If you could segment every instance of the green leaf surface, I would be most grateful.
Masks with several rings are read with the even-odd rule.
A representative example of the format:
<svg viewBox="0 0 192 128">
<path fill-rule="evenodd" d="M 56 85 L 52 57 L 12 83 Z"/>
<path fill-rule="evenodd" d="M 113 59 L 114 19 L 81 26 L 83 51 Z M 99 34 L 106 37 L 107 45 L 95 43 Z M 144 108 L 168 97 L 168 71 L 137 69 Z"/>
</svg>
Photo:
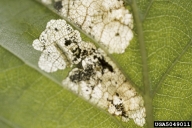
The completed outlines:
<svg viewBox="0 0 192 128">
<path fill-rule="evenodd" d="M 70 68 L 64 71 L 59 71 L 55 73 L 48 74 L 40 70 L 37 65 L 40 54 L 41 53 L 33 49 L 32 44 L 33 40 L 39 37 L 40 33 L 44 30 L 47 22 L 52 19 L 59 19 L 61 17 L 40 3 L 34 0 L 0 0 L 0 92 L 0 127 L 5 128 L 115 128 L 138 127 L 132 120 L 127 123 L 123 123 L 120 119 L 110 115 L 105 111 L 101 110 L 85 101 L 65 88 L 61 87 L 61 82 L 67 75 Z M 153 120 L 192 120 L 192 58 L 192 0 L 132 0 L 129 5 L 134 16 L 134 38 L 124 54 L 116 54 L 110 55 L 115 62 L 125 74 L 132 83 L 144 97 L 147 114 L 147 123 L 144 127 L 153 127 Z"/>
</svg>

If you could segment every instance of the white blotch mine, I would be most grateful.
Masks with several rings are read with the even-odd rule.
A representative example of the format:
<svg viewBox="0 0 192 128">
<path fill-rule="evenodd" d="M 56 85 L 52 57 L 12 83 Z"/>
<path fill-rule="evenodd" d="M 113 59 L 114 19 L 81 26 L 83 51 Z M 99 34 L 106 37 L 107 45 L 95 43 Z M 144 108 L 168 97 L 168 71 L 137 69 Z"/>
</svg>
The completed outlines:
<svg viewBox="0 0 192 128">
<path fill-rule="evenodd" d="M 47 25 L 45 30 L 41 34 L 39 39 L 34 40 L 33 46 L 36 50 L 43 51 L 39 60 L 39 67 L 43 70 L 47 72 L 51 72 L 55 71 L 59 69 L 64 69 L 67 64 L 67 62 L 71 64 L 75 64 L 77 67 L 71 70 L 67 78 L 62 82 L 64 87 L 66 87 L 98 107 L 105 109 L 111 114 L 116 116 L 120 116 L 124 122 L 130 121 L 128 120 L 132 118 L 137 125 L 142 126 L 145 124 L 145 117 L 146 117 L 143 98 L 137 93 L 133 86 L 132 87 L 125 77 L 121 72 L 105 53 L 101 49 L 97 49 L 92 43 L 88 43 L 81 40 L 80 33 L 67 24 L 64 20 L 51 20 Z"/>
<path fill-rule="evenodd" d="M 73 45 L 76 43 L 80 43 L 81 41 L 80 33 L 79 32 L 75 30 L 63 20 L 51 20 L 51 21 L 47 23 L 46 29 L 42 32 L 39 38 L 34 40 L 32 46 L 37 50 L 42 51 L 38 64 L 41 69 L 47 72 L 53 72 L 58 70 L 59 69 L 65 69 L 65 68 L 69 63 L 73 63 L 75 64 L 82 60 L 76 57 L 78 53 L 78 51 L 75 51 L 77 46 L 78 45 Z"/>
<path fill-rule="evenodd" d="M 123 53 L 128 45 L 133 36 L 132 27 L 133 29 L 133 18 L 129 11 L 124 7 L 124 3 L 123 0 L 55 0 L 54 5 L 55 9 L 59 11 L 62 16 L 66 17 L 75 23 L 87 33 L 92 35 L 96 40 L 100 41 L 103 45 L 107 47 L 109 53 Z"/>
<path fill-rule="evenodd" d="M 92 103 L 103 109 L 107 109 L 109 113 L 113 115 L 120 116 L 124 122 L 126 122 L 130 120 L 128 119 L 133 119 L 136 124 L 142 127 L 145 123 L 145 116 L 146 118 L 145 112 L 144 103 L 143 99 L 129 83 L 126 79 L 125 77 L 115 65 L 106 55 L 101 49 L 96 49 L 94 48 L 95 53 L 94 51 L 92 54 L 88 54 L 86 58 L 82 59 L 82 62 L 78 64 L 81 65 L 79 68 L 75 68 L 70 72 L 68 77 L 63 81 L 63 85 L 68 88 L 70 89 Z"/>
</svg>

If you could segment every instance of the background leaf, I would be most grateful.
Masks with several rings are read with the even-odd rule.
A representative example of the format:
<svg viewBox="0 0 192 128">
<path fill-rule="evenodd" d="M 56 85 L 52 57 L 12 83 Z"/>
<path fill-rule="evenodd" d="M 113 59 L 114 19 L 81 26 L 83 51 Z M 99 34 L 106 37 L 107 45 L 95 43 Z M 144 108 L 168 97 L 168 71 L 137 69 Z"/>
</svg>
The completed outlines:
<svg viewBox="0 0 192 128">
<path fill-rule="evenodd" d="M 61 80 L 65 78 L 70 68 L 64 71 L 60 71 L 56 73 L 48 74 L 40 70 L 37 65 L 40 52 L 34 50 L 31 44 L 34 39 L 36 39 L 45 28 L 47 22 L 51 19 L 56 19 L 60 18 L 59 16 L 38 2 L 31 0 L 0 0 L 0 66 L 0 127 L 7 128 L 15 127 L 16 128 L 40 128 L 44 127 L 49 128 L 55 127 L 62 128 L 78 128 L 82 127 L 86 128 L 99 127 L 103 128 L 132 127 L 137 127 L 132 120 L 127 123 L 123 123 L 117 118 L 110 115 L 105 111 L 99 109 L 93 106 L 69 91 L 61 87 Z M 192 25 L 192 4 L 191 0 L 139 0 L 130 2 L 131 10 L 134 15 L 135 22 L 134 29 L 135 36 L 125 53 L 120 55 L 114 54 L 111 56 L 133 84 L 144 96 L 147 112 L 148 127 L 154 127 L 150 124 L 153 120 L 192 120 L 192 89 L 191 85 L 192 81 L 191 77 L 192 75 L 192 49 L 191 45 Z"/>
</svg>

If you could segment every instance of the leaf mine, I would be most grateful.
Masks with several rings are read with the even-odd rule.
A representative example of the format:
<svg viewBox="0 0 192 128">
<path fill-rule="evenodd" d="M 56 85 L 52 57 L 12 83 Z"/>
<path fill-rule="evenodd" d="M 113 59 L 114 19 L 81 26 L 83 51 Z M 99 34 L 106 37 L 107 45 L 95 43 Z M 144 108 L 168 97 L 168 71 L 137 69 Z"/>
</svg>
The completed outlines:
<svg viewBox="0 0 192 128">
<path fill-rule="evenodd" d="M 96 48 L 92 43 L 86 42 L 81 39 L 79 31 L 75 30 L 64 20 L 58 19 L 60 20 L 52 20 L 48 22 L 45 30 L 41 34 L 39 38 L 34 40 L 32 46 L 37 50 L 42 51 L 38 64 L 41 69 L 47 72 L 53 72 L 59 69 L 64 69 L 68 64 L 77 66 L 69 72 L 68 77 L 64 79 L 62 83 L 64 87 L 65 87 L 87 100 L 91 103 L 101 108 L 107 110 L 111 114 L 116 116 L 120 116 L 124 122 L 130 121 L 128 120 L 132 118 L 137 125 L 142 126 L 145 124 L 145 111 L 143 98 L 137 93 L 135 89 L 126 79 L 126 78 L 113 62 L 110 59 L 103 50 Z"/>
<path fill-rule="evenodd" d="M 132 33 L 133 25 L 133 17 L 131 13 L 125 8 L 123 0 L 54 0 L 53 5 L 55 9 L 59 12 L 61 16 L 66 17 L 76 24 L 83 30 L 88 34 L 91 34 L 96 40 L 100 42 L 108 49 L 109 53 L 123 53 L 129 44 L 131 40 L 133 37 L 133 31 Z M 45 4 L 46 3 L 48 4 L 51 2 L 45 2 L 45 0 L 43 0 Z"/>
</svg>

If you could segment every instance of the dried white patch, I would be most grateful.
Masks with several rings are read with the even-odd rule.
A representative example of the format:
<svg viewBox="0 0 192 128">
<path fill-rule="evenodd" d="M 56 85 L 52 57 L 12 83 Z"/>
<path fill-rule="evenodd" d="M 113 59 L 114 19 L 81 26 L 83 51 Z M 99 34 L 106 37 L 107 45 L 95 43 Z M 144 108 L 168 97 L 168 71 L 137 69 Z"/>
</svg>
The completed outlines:
<svg viewBox="0 0 192 128">
<path fill-rule="evenodd" d="M 131 13 L 125 8 L 123 4 L 123 0 L 55 0 L 54 7 L 59 11 L 61 15 L 68 18 L 79 26 L 86 32 L 91 35 L 95 37 L 95 39 L 99 41 L 105 46 L 106 46 L 109 51 L 109 53 L 123 53 L 128 45 L 133 36 L 132 27 L 133 29 L 133 18 Z"/>
<path fill-rule="evenodd" d="M 41 56 L 39 60 L 39 67 L 47 72 L 51 72 L 55 71 L 59 69 L 64 69 L 69 61 L 70 64 L 75 64 L 77 67 L 71 70 L 67 78 L 61 83 L 66 87 L 98 107 L 108 110 L 109 113 L 113 115 L 119 116 L 123 119 L 121 120 L 126 122 L 132 118 L 137 125 L 142 126 L 145 124 L 145 112 L 144 103 L 143 99 L 129 83 L 121 72 L 105 53 L 101 49 L 97 49 L 93 44 L 82 41 L 79 32 L 75 30 L 70 26 L 63 20 L 51 20 L 47 25 L 45 30 L 41 34 L 39 39 L 34 40 L 33 45 L 34 48 L 42 52 Z"/>
<path fill-rule="evenodd" d="M 48 4 L 52 4 L 52 0 L 40 0 L 43 2 L 41 3 Z"/>
</svg>

